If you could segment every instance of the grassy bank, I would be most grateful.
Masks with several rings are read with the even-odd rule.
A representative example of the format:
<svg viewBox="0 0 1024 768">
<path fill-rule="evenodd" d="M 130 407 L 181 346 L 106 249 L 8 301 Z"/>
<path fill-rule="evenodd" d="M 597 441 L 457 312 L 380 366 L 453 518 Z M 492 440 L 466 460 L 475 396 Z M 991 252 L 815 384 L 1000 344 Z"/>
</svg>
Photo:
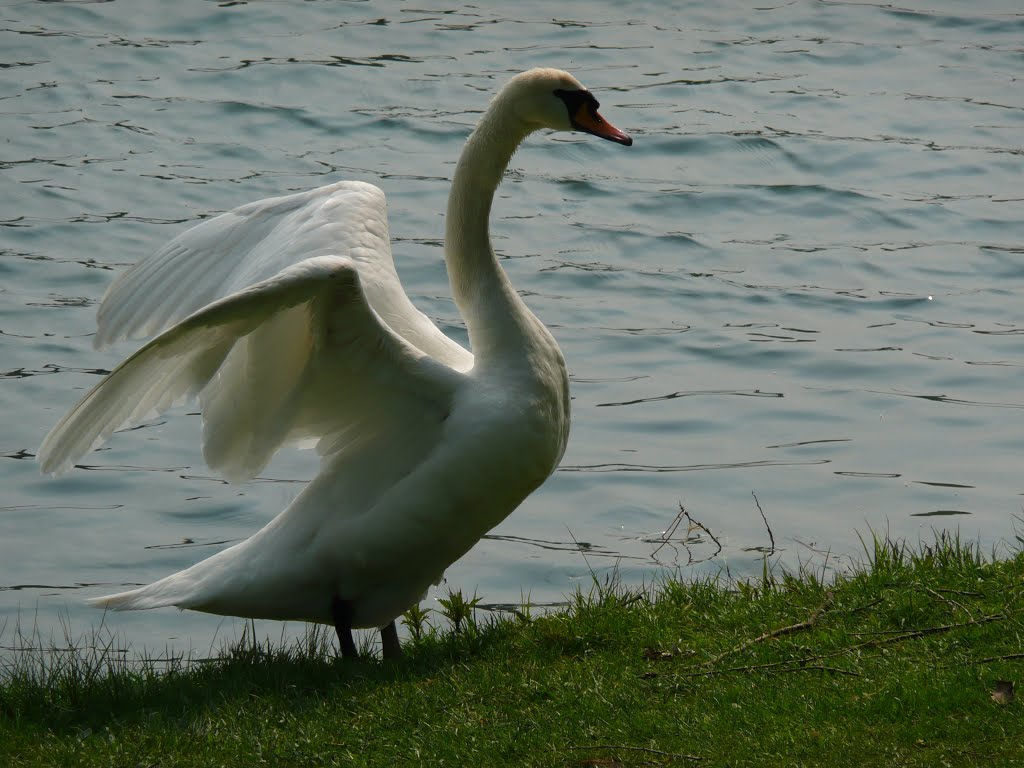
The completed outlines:
<svg viewBox="0 0 1024 768">
<path fill-rule="evenodd" d="M 809 574 L 769 577 L 758 585 L 706 581 L 690 584 L 668 582 L 645 591 L 599 588 L 559 615 L 462 622 L 458 633 L 422 633 L 399 664 L 335 660 L 330 634 L 311 635 L 306 644 L 284 649 L 240 644 L 220 661 L 183 665 L 159 675 L 153 665 L 123 663 L 104 651 L 19 655 L 0 680 L 0 765 L 164 766 L 337 765 L 565 766 L 700 765 L 730 766 L 863 765 L 1024 765 L 1024 708 L 1005 683 L 1021 680 L 1024 663 L 1024 555 L 990 562 L 973 548 L 944 539 L 912 552 L 895 543 L 876 543 L 869 565 L 828 585 Z"/>
</svg>

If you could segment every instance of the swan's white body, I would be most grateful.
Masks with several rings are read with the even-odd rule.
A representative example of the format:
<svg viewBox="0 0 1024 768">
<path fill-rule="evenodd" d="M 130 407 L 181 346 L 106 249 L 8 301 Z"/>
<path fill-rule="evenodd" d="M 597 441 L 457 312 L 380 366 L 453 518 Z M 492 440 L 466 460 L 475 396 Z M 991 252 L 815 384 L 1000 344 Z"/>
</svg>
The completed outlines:
<svg viewBox="0 0 1024 768">
<path fill-rule="evenodd" d="M 449 339 L 405 296 L 392 260 L 383 192 L 368 183 L 345 182 L 244 206 L 192 228 L 121 276 L 110 288 L 98 313 L 97 346 L 128 337 L 159 334 L 86 395 L 45 438 L 38 455 L 44 472 L 60 472 L 125 424 L 136 423 L 186 397 L 198 396 L 203 411 L 203 449 L 207 463 L 233 481 L 252 478 L 285 442 L 314 443 L 322 457 L 320 472 L 290 506 L 250 539 L 148 586 L 91 601 L 104 608 L 137 609 L 173 606 L 226 615 L 333 623 L 332 600 L 345 601 L 351 627 L 384 626 L 422 597 L 429 585 L 549 476 L 561 458 L 569 433 L 569 392 L 565 363 L 555 340 L 514 291 L 491 250 L 487 224 L 493 194 L 517 145 L 536 128 L 578 129 L 572 114 L 559 114 L 552 102 L 578 105 L 581 92 L 593 103 L 587 130 L 625 144 L 629 138 L 599 120 L 593 100 L 568 73 L 536 69 L 515 78 L 499 93 L 468 141 L 456 171 L 448 207 L 446 255 L 454 297 L 467 323 L 473 354 Z"/>
</svg>

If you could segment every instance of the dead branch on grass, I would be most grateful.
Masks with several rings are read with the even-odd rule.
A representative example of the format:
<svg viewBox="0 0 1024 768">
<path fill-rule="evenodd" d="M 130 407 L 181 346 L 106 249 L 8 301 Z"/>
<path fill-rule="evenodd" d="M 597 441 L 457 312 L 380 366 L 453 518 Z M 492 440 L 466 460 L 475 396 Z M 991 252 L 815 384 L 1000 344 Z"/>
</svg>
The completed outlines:
<svg viewBox="0 0 1024 768">
<path fill-rule="evenodd" d="M 1024 659 L 1024 653 L 1013 653 L 988 657 L 965 662 L 969 664 L 982 664 L 991 663 L 999 661 L 1009 660 Z M 952 667 L 956 665 L 948 665 Z"/>
<path fill-rule="evenodd" d="M 872 640 L 853 646 L 849 650 L 855 650 L 867 647 L 884 645 L 925 636 L 1001 620 L 1006 618 L 1005 614 L 1000 613 L 982 617 L 966 622 L 928 627 L 906 631 L 901 634 Z M 881 634 L 881 632 L 873 633 L 850 633 L 856 636 L 862 636 L 868 634 Z"/>
<path fill-rule="evenodd" d="M 823 656 L 816 656 L 793 660 L 789 660 L 759 664 L 745 665 L 721 669 L 707 669 L 699 671 L 680 673 L 677 677 L 695 677 L 716 675 L 734 672 L 751 672 L 762 671 L 772 673 L 781 673 L 805 671 L 823 671 L 838 674 L 861 677 L 862 673 L 856 671 L 816 664 L 807 663 L 813 661 L 819 661 L 826 656 L 835 654 L 827 654 Z"/>
<path fill-rule="evenodd" d="M 668 752 L 651 748 L 621 745 L 570 745 L 564 748 L 575 750 L 617 750 L 639 752 L 674 759 L 697 761 L 703 760 L 703 757 L 679 753 Z"/>
<path fill-rule="evenodd" d="M 811 619 L 765 634 L 741 644 L 704 664 L 705 669 L 689 672 L 679 673 L 678 677 L 695 677 L 738 672 L 764 671 L 769 672 L 786 672 L 817 669 L 852 676 L 861 676 L 860 672 L 825 666 L 822 662 L 827 659 L 862 650 L 915 638 L 1004 619 L 1005 614 L 994 614 L 967 622 L 930 627 L 907 631 L 895 630 L 901 634 L 882 638 L 877 638 L 826 653 L 788 660 L 718 669 L 709 668 L 715 663 L 730 654 L 772 637 L 807 628 Z M 966 663 L 979 664 L 1024 658 L 1024 653 L 1014 653 L 1001 656 L 987 657 Z M 879 631 L 870 633 L 850 633 L 855 636 L 886 634 L 893 631 Z M 824 603 L 815 613 L 819 615 L 827 607 Z"/>
<path fill-rule="evenodd" d="M 827 592 L 825 601 L 804 621 L 766 632 L 759 636 L 745 641 L 724 652 L 704 663 L 707 666 L 712 666 L 728 656 L 735 654 L 761 642 L 811 628 L 817 623 L 823 613 L 831 607 L 834 597 L 833 592 Z"/>
<path fill-rule="evenodd" d="M 959 610 L 968 616 L 973 616 L 972 612 L 967 609 L 964 605 L 952 598 L 945 597 L 936 590 L 926 586 L 922 590 L 929 594 L 947 606 L 951 606 Z"/>
</svg>

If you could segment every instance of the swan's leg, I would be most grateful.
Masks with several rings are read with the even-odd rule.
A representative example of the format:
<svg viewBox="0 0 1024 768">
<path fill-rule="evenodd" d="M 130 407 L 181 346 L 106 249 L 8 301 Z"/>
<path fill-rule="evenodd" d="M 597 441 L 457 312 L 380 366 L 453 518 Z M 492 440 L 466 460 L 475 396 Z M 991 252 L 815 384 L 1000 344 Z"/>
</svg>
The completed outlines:
<svg viewBox="0 0 1024 768">
<path fill-rule="evenodd" d="M 331 611 L 340 645 L 341 653 L 343 658 L 354 658 L 358 655 L 351 631 L 352 617 L 352 606 L 350 601 L 345 601 L 334 595 L 331 602 Z"/>
<path fill-rule="evenodd" d="M 401 658 L 402 653 L 396 626 L 393 619 L 389 624 L 380 629 L 381 640 L 382 644 L 382 655 L 385 660 L 395 660 Z"/>
</svg>

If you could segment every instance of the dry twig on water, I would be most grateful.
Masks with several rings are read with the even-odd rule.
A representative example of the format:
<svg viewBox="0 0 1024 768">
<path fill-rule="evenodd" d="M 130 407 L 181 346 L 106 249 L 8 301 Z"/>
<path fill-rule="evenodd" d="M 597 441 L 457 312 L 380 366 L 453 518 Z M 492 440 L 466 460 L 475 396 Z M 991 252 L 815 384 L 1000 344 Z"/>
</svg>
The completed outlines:
<svg viewBox="0 0 1024 768">
<path fill-rule="evenodd" d="M 770 543 L 770 551 L 765 554 L 767 555 L 774 555 L 776 551 L 776 546 L 774 536 L 765 514 L 755 493 L 752 491 L 752 495 L 755 501 L 755 503 L 761 515 L 769 535 Z"/>
</svg>

